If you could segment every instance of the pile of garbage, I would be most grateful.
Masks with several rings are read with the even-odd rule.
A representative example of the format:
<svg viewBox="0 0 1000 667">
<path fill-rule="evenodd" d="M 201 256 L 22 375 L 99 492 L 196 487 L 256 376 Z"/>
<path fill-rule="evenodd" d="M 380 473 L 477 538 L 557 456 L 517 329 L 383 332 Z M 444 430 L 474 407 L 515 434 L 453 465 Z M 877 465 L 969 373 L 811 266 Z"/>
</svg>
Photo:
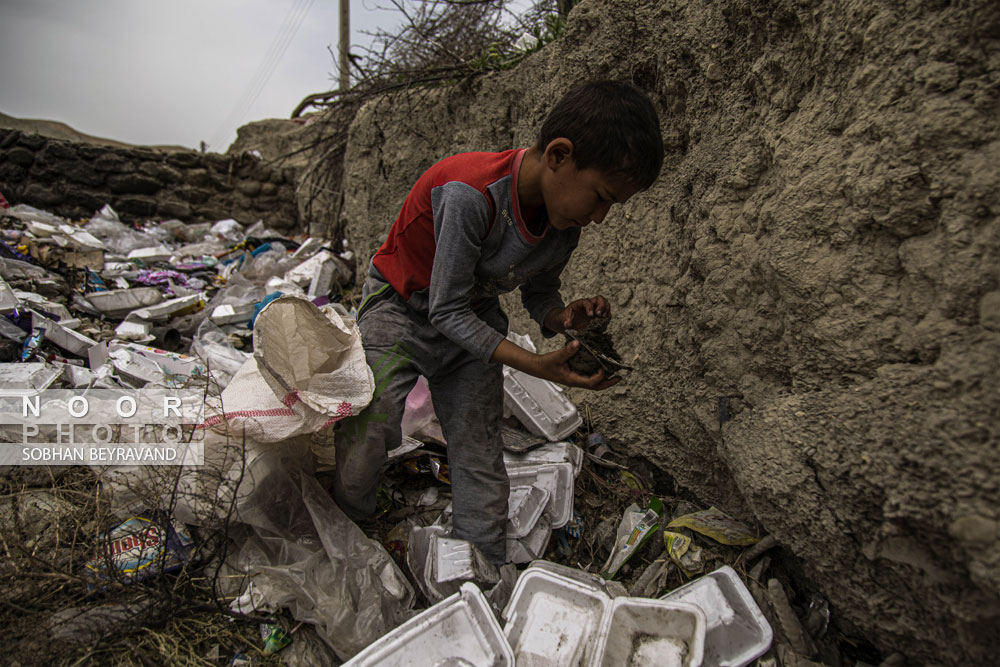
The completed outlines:
<svg viewBox="0 0 1000 667">
<path fill-rule="evenodd" d="M 107 205 L 88 221 L 74 223 L 23 205 L 2 212 L 0 228 L 0 376 L 5 390 L 29 396 L 50 388 L 206 387 L 205 467 L 183 470 L 160 505 L 149 506 L 150 494 L 136 494 L 147 473 L 135 467 L 98 471 L 120 517 L 119 525 L 97 537 L 97 544 L 117 544 L 112 566 L 135 570 L 137 563 L 160 563 L 125 583 L 165 575 L 189 561 L 195 539 L 187 528 L 228 513 L 245 527 L 222 566 L 240 582 L 227 600 L 233 612 L 275 618 L 286 609 L 299 624 L 308 623 L 339 659 L 358 665 L 747 665 L 806 665 L 829 648 L 829 608 L 821 598 L 812 599 L 803 625 L 778 579 L 767 579 L 773 541 L 718 511 L 659 496 L 648 476 L 616 455 L 557 385 L 505 367 L 504 459 L 510 480 L 507 564 L 497 568 L 470 543 L 452 537 L 446 443 L 423 378 L 407 398 L 402 445 L 390 454 L 380 493 L 381 517 L 363 531 L 333 503 L 325 474 L 335 462 L 335 424 L 365 408 L 375 386 L 345 294 L 353 288 L 352 253 L 332 249 L 322 239 L 281 237 L 258 223 L 246 230 L 232 219 L 194 226 L 171 220 L 141 227 L 124 225 Z M 288 651 L 295 632 L 275 621 L 260 626 L 267 652 Z M 53 622 L 52 633 L 69 638 L 79 624 L 79 616 Z M 162 548 L 150 552 L 138 537 L 159 526 Z M 87 566 L 99 575 L 110 563 L 97 556 Z M 510 334 L 519 346 L 535 349 L 529 337 Z M 254 659 L 238 655 L 232 664 L 250 664 Z"/>
<path fill-rule="evenodd" d="M 193 376 L 210 376 L 222 389 L 248 358 L 254 316 L 265 304 L 283 294 L 300 295 L 323 307 L 353 280 L 351 252 L 337 253 L 318 238 L 295 240 L 271 232 L 260 222 L 247 229 L 233 220 L 190 225 L 172 219 L 138 229 L 123 224 L 109 205 L 81 225 L 21 204 L 4 211 L 0 233 L 0 333 L 4 341 L 0 361 L 9 363 L 44 363 L 61 371 L 58 381 L 70 386 L 142 387 L 149 383 L 180 386 Z"/>
</svg>

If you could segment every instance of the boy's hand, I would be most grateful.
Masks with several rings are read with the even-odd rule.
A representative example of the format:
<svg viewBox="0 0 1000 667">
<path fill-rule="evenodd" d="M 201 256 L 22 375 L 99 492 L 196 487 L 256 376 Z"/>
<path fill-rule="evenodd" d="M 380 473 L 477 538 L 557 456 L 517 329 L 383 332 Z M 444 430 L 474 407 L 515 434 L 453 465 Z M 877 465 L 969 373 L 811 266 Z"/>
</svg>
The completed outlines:
<svg viewBox="0 0 1000 667">
<path fill-rule="evenodd" d="M 498 345 L 491 359 L 539 378 L 559 383 L 567 386 L 585 388 L 593 390 L 604 390 L 618 383 L 621 377 L 607 377 L 603 369 L 589 377 L 575 372 L 570 369 L 567 362 L 579 349 L 579 344 L 576 340 L 558 350 L 541 355 L 530 352 L 505 339 Z"/>
<path fill-rule="evenodd" d="M 603 296 L 598 295 L 594 297 L 575 300 L 562 309 L 554 309 L 546 316 L 544 324 L 549 329 L 557 333 L 563 333 L 568 329 L 580 331 L 586 329 L 595 318 L 610 317 L 611 311 L 610 305 Z"/>
<path fill-rule="evenodd" d="M 567 361 L 578 352 L 580 343 L 574 340 L 564 347 L 548 354 L 538 355 L 538 363 L 540 367 L 540 372 L 537 376 L 571 387 L 577 387 L 600 391 L 615 385 L 622 379 L 618 376 L 607 377 L 603 368 L 591 376 L 582 375 L 570 369 Z"/>
</svg>

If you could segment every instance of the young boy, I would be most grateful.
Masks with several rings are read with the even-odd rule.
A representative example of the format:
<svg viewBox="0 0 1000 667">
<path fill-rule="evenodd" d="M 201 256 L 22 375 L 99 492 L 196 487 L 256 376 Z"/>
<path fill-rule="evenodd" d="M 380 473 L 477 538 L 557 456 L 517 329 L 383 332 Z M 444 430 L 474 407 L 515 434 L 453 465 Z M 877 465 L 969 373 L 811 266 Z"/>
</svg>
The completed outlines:
<svg viewBox="0 0 1000 667">
<path fill-rule="evenodd" d="M 657 114 L 645 93 L 627 83 L 604 81 L 581 85 L 568 92 L 551 111 L 533 147 L 502 152 L 458 154 L 438 162 L 417 179 L 385 241 L 372 260 L 357 317 L 364 345 L 377 384 L 371 405 L 359 415 L 343 422 L 336 441 L 337 459 L 334 495 L 341 508 L 355 520 L 374 514 L 378 476 L 388 451 L 401 444 L 400 422 L 406 397 L 420 374 L 428 379 L 434 407 L 446 439 L 453 496 L 453 536 L 475 543 L 495 564 L 507 561 L 505 537 L 509 483 L 502 456 L 503 365 L 568 386 L 602 390 L 618 382 L 601 371 L 589 378 L 571 371 L 566 361 L 577 352 L 577 342 L 549 354 L 534 354 L 505 339 L 509 325 L 497 296 L 520 286 L 523 304 L 547 338 L 568 329 L 585 329 L 594 317 L 610 315 L 610 306 L 601 295 L 564 304 L 559 294 L 560 276 L 578 242 L 581 228 L 603 222 L 611 207 L 652 186 L 662 165 L 663 147 Z"/>
</svg>

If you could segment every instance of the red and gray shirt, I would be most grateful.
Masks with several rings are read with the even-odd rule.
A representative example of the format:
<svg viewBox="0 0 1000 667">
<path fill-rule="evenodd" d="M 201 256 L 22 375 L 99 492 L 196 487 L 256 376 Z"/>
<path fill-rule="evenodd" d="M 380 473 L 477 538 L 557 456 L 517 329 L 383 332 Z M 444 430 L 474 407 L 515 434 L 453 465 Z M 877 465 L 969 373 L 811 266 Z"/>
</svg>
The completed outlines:
<svg viewBox="0 0 1000 667">
<path fill-rule="evenodd" d="M 539 325 L 551 309 L 565 307 L 559 293 L 561 274 L 579 240 L 580 229 L 558 230 L 546 224 L 537 236 L 522 218 L 517 196 L 517 176 L 525 150 L 515 149 L 497 153 L 463 153 L 443 159 L 425 172 L 414 185 L 386 239 L 373 258 L 371 275 L 390 284 L 418 313 L 424 313 L 435 328 L 485 362 L 489 360 L 504 337 L 476 315 L 498 307 L 498 295 L 520 287 L 524 306 Z"/>
</svg>

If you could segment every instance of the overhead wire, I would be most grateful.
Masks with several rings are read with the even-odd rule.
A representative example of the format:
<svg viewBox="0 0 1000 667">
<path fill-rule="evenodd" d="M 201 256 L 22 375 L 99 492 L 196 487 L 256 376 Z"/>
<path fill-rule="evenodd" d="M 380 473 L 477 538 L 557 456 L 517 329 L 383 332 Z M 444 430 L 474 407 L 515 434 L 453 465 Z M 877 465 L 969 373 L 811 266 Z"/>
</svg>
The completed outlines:
<svg viewBox="0 0 1000 667">
<path fill-rule="evenodd" d="M 282 45 L 287 46 L 289 36 L 297 29 L 296 18 L 308 4 L 311 4 L 310 0 L 295 0 L 295 3 L 290 6 L 280 27 L 254 74 L 248 82 L 242 95 L 234 105 L 232 110 L 216 131 L 214 145 L 218 144 L 228 136 L 231 127 L 241 120 L 258 94 L 258 90 L 266 83 L 275 65 L 279 62 L 284 50 Z"/>
<path fill-rule="evenodd" d="M 219 146 L 229 135 L 233 128 L 240 124 L 260 95 L 279 64 L 315 0 L 295 0 L 286 13 L 285 17 L 255 73 L 250 79 L 239 100 L 235 103 L 231 112 L 219 126 L 214 134 L 214 138 L 210 146 Z"/>
</svg>

